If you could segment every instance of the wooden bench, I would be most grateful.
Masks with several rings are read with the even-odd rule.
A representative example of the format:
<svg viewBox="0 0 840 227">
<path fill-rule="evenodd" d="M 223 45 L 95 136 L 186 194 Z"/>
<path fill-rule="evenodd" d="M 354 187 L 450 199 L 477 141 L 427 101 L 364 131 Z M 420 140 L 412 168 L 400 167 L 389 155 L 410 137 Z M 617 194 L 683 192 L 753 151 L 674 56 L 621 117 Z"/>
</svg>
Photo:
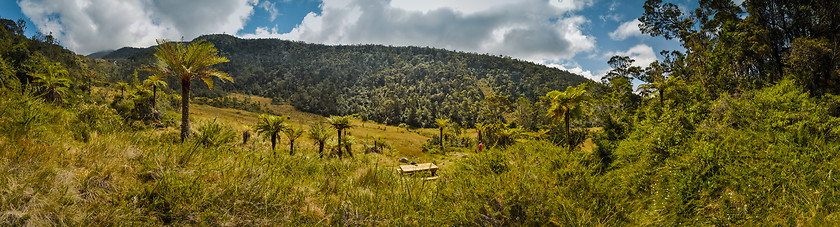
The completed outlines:
<svg viewBox="0 0 840 227">
<path fill-rule="evenodd" d="M 411 174 L 424 172 L 428 172 L 430 175 L 430 177 L 426 179 L 434 180 L 432 179 L 437 179 L 436 171 L 437 171 L 439 167 L 432 163 L 420 163 L 422 164 L 406 165 L 400 165 L 398 169 L 397 167 L 397 172 L 401 173 L 402 174 Z"/>
</svg>

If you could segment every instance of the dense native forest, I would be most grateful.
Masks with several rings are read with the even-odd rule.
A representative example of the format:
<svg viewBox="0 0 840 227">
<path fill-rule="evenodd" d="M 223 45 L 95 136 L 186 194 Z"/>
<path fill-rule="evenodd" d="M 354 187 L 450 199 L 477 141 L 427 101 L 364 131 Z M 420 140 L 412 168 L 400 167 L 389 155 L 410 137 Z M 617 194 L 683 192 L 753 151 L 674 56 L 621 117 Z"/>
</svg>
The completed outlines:
<svg viewBox="0 0 840 227">
<path fill-rule="evenodd" d="M 252 94 L 272 98 L 275 103 L 289 104 L 303 111 L 326 115 L 346 115 L 355 114 L 360 118 L 393 125 L 404 124 L 415 127 L 434 127 L 435 118 L 449 118 L 462 125 L 470 125 L 491 118 L 493 114 L 480 108 L 486 97 L 497 95 L 503 96 L 513 103 L 521 96 L 533 103 L 550 90 L 559 90 L 588 81 L 583 77 L 564 71 L 510 58 L 419 47 L 392 47 L 376 45 L 331 46 L 272 39 L 245 40 L 228 35 L 206 35 L 195 39 L 211 42 L 230 62 L 216 67 L 230 74 L 236 83 L 218 84 L 219 89 L 211 90 L 201 87 L 195 88 L 197 96 L 222 97 L 227 92 Z M 128 75 L 139 66 L 154 63 L 154 47 L 143 49 L 126 47 L 109 53 L 98 53 L 103 59 L 114 60 L 122 69 L 121 75 Z"/>
<path fill-rule="evenodd" d="M 64 49 L 48 33 L 25 38 L 23 21 L 0 19 L 0 177 L 0 226 L 35 225 L 470 225 L 789 225 L 832 226 L 840 224 L 840 182 L 837 178 L 840 129 L 840 1 L 788 1 L 746 0 L 740 5 L 724 0 L 701 0 L 697 9 L 687 11 L 670 2 L 647 0 L 640 28 L 643 33 L 680 41 L 683 50 L 663 51 L 661 60 L 644 67 L 633 66 L 631 57 L 615 56 L 608 61 L 612 68 L 601 81 L 589 81 L 565 72 L 507 58 L 416 47 L 354 46 L 327 46 L 275 40 L 245 40 L 223 35 L 207 35 L 188 43 L 163 41 L 150 49 L 128 48 L 98 54 L 102 59 L 88 58 Z M 437 180 L 396 174 L 399 156 L 440 165 Z M 287 104 L 319 115 L 282 111 L 275 104 Z M 204 56 L 203 61 L 180 61 L 188 56 Z M 179 70 L 178 63 L 194 70 Z M 631 81 L 642 83 L 635 90 Z"/>
</svg>

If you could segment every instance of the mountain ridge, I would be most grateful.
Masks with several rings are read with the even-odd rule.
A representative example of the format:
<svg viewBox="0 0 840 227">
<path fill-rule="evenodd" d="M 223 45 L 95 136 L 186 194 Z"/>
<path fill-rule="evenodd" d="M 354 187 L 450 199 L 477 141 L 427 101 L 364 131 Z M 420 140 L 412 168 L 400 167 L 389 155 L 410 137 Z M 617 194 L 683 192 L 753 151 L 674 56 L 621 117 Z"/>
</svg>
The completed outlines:
<svg viewBox="0 0 840 227">
<path fill-rule="evenodd" d="M 229 63 L 220 64 L 217 68 L 230 74 L 236 83 L 215 84 L 219 89 L 212 91 L 207 90 L 204 85 L 194 85 L 197 96 L 221 96 L 225 92 L 236 92 L 271 97 L 275 103 L 290 104 L 304 111 L 325 115 L 341 115 L 356 114 L 362 118 L 390 124 L 404 123 L 420 127 L 431 126 L 435 118 L 450 118 L 462 124 L 471 124 L 488 116 L 483 116 L 480 109 L 485 97 L 480 88 L 487 85 L 493 94 L 505 96 L 512 102 L 521 96 L 536 103 L 539 97 L 552 90 L 561 90 L 590 80 L 567 71 L 512 58 L 423 47 L 398 47 L 368 44 L 364 45 L 327 45 L 275 39 L 244 39 L 222 34 L 200 36 L 194 40 L 205 40 L 215 45 L 221 55 L 230 59 Z M 106 59 L 120 60 L 125 69 L 123 75 L 131 75 L 131 70 L 154 63 L 154 46 L 146 48 L 120 48 L 102 57 Z"/>
</svg>

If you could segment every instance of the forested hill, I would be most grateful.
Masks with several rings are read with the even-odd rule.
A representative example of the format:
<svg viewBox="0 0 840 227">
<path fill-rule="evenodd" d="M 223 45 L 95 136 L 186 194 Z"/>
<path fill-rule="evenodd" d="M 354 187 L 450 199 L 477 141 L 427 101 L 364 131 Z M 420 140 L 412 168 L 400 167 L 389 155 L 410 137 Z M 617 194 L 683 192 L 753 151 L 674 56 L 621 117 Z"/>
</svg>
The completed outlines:
<svg viewBox="0 0 840 227">
<path fill-rule="evenodd" d="M 431 126 L 435 118 L 449 118 L 461 124 L 471 124 L 483 118 L 481 111 L 486 95 L 501 95 L 513 100 L 523 96 L 533 102 L 551 90 L 559 90 L 588 81 L 579 75 L 533 63 L 504 57 L 451 51 L 424 47 L 396 47 L 373 45 L 331 46 L 273 39 L 241 39 L 227 35 L 206 35 L 196 39 L 204 39 L 216 45 L 222 55 L 230 59 L 229 63 L 220 64 L 218 68 L 230 74 L 236 82 L 232 84 L 217 84 L 212 94 L 202 87 L 195 87 L 197 95 L 217 95 L 221 92 L 239 92 L 271 97 L 276 102 L 290 104 L 301 110 L 326 115 L 339 115 L 356 114 L 362 118 L 390 124 L 406 123 L 415 126 Z M 103 56 L 102 58 L 118 60 L 126 75 L 141 65 L 150 63 L 153 59 L 153 49 L 124 48 Z"/>
</svg>

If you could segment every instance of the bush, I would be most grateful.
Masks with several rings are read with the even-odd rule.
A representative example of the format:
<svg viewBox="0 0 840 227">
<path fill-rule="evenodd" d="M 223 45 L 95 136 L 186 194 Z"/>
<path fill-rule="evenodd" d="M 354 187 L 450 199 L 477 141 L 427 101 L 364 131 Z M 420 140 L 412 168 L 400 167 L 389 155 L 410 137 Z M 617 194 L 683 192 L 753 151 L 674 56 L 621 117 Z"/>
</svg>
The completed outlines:
<svg viewBox="0 0 840 227">
<path fill-rule="evenodd" d="M 613 192 L 632 198 L 656 202 L 646 203 L 653 213 L 635 216 L 640 220 L 647 220 L 652 224 L 723 225 L 790 224 L 820 225 L 831 221 L 828 217 L 835 215 L 840 208 L 835 192 L 840 188 L 840 181 L 827 179 L 830 170 L 837 168 L 837 156 L 833 154 L 840 146 L 833 138 L 832 128 L 837 128 L 837 119 L 829 114 L 830 100 L 824 103 L 809 97 L 808 93 L 791 81 L 782 81 L 776 85 L 737 96 L 725 96 L 709 104 L 696 103 L 683 109 L 666 107 L 660 114 L 646 116 L 636 123 L 633 131 L 616 145 L 606 134 L 598 137 L 596 155 L 607 157 L 612 150 L 614 159 L 603 179 L 613 179 L 618 187 Z M 828 190 L 833 195 L 823 195 Z"/>
<path fill-rule="evenodd" d="M 111 133 L 122 129 L 124 123 L 115 110 L 107 106 L 98 104 L 80 104 L 75 107 L 76 119 L 77 123 L 84 125 L 89 129 L 104 133 Z"/>
<path fill-rule="evenodd" d="M 233 129 L 214 120 L 212 121 L 207 121 L 199 122 L 199 126 L 194 134 L 194 138 L 196 143 L 201 144 L 207 147 L 213 147 L 220 146 L 232 143 L 236 140 L 236 134 Z"/>
<path fill-rule="evenodd" d="M 45 126 L 49 117 L 45 113 L 48 108 L 41 100 L 31 95 L 31 93 L 27 93 L 22 95 L 12 95 L 5 99 L 0 100 L 1 107 L 0 108 L 0 126 L 4 132 L 12 138 L 17 139 L 33 135 L 37 135 L 47 130 Z"/>
</svg>

